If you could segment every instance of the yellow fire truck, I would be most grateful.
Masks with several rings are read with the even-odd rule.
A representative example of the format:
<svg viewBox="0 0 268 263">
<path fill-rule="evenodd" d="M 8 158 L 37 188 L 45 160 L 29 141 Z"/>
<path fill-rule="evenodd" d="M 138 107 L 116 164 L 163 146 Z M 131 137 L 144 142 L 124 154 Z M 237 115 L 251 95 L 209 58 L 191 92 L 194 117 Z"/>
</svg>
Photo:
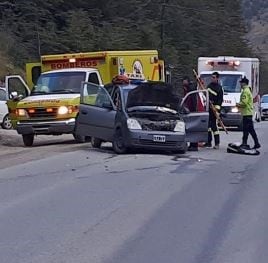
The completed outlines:
<svg viewBox="0 0 268 263">
<path fill-rule="evenodd" d="M 41 73 L 53 70 L 59 70 L 73 68 L 97 68 L 99 71 L 103 81 L 103 84 L 109 83 L 114 76 L 128 72 L 143 74 L 147 80 L 164 81 L 165 77 L 164 70 L 164 61 L 159 59 L 158 52 L 157 50 L 134 50 L 132 51 L 105 51 L 81 53 L 51 55 L 41 56 L 41 61 L 36 63 L 30 63 L 26 64 L 26 81 L 29 87 L 33 87 L 36 83 Z"/>
<path fill-rule="evenodd" d="M 73 134 L 75 138 L 78 142 L 84 142 L 86 138 L 82 138 L 76 134 L 76 119 L 78 112 L 78 107 L 80 100 L 80 88 L 82 82 L 90 82 L 98 85 L 102 85 L 111 82 L 112 78 L 117 75 L 126 73 L 141 74 L 148 80 L 164 81 L 164 68 L 163 61 L 159 61 L 157 50 L 142 50 L 138 51 L 110 51 L 53 55 L 41 56 L 41 63 L 31 63 L 26 66 L 26 83 L 21 76 L 6 76 L 6 84 L 9 98 L 8 105 L 11 120 L 18 133 L 22 135 L 25 146 L 32 146 L 35 135 L 57 135 L 69 133 Z"/>
</svg>

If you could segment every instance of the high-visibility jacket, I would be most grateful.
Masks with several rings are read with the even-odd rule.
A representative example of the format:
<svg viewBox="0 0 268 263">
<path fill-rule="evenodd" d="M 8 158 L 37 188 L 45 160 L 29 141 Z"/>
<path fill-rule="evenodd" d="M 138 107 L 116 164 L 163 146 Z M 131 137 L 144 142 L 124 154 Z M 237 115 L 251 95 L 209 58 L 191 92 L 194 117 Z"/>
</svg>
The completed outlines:
<svg viewBox="0 0 268 263">
<path fill-rule="evenodd" d="M 243 117 L 244 116 L 252 116 L 253 114 L 253 99 L 251 91 L 251 88 L 248 86 L 244 86 L 242 89 L 242 91 L 240 97 L 240 101 L 239 105 L 240 107 L 240 111 Z"/>
<path fill-rule="evenodd" d="M 221 85 L 217 83 L 211 82 L 207 87 L 207 89 L 209 93 L 209 99 L 218 111 L 219 109 L 220 111 L 223 100 L 223 89 Z"/>
</svg>

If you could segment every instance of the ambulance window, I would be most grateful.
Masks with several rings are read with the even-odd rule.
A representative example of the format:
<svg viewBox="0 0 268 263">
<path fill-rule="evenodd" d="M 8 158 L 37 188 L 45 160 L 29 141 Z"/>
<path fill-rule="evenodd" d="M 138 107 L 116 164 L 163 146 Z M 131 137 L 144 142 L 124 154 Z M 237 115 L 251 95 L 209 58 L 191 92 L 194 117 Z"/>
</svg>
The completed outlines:
<svg viewBox="0 0 268 263">
<path fill-rule="evenodd" d="M 95 73 L 90 73 L 88 80 L 88 82 L 89 82 L 99 85 L 100 84 L 99 81 L 98 75 Z"/>
<path fill-rule="evenodd" d="M 37 66 L 33 67 L 31 71 L 32 71 L 32 81 L 34 84 L 35 86 L 36 84 L 38 79 L 41 74 L 41 68 L 40 66 Z"/>
</svg>

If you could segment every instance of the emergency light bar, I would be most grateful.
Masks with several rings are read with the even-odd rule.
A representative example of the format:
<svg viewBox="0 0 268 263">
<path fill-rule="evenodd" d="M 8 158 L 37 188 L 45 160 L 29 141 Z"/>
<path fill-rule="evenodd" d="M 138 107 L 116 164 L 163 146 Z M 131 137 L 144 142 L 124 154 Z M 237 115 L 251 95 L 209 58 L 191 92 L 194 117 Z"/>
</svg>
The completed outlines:
<svg viewBox="0 0 268 263">
<path fill-rule="evenodd" d="M 74 58 L 70 58 L 69 61 L 71 63 L 75 63 L 76 61 L 76 59 Z"/>
<path fill-rule="evenodd" d="M 238 67 L 240 65 L 240 61 L 207 61 L 205 62 L 207 66 L 208 65 L 209 65 L 213 67 L 213 66 L 220 65 L 225 65 L 234 67 Z"/>
</svg>

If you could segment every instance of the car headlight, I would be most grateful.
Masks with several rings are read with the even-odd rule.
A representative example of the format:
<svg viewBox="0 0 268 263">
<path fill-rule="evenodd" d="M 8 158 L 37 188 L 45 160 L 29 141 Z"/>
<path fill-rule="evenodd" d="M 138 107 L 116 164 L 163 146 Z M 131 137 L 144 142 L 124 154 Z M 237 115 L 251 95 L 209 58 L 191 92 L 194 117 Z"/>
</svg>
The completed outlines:
<svg viewBox="0 0 268 263">
<path fill-rule="evenodd" d="M 174 129 L 174 132 L 178 132 L 185 133 L 185 123 L 182 121 L 177 121 L 176 125 Z"/>
<path fill-rule="evenodd" d="M 238 113 L 239 111 L 238 107 L 232 107 L 231 110 L 232 113 Z"/>
<path fill-rule="evenodd" d="M 128 118 L 127 121 L 127 125 L 128 129 L 133 130 L 142 130 L 142 128 L 140 124 L 136 119 Z"/>
<path fill-rule="evenodd" d="M 60 115 L 64 115 L 68 113 L 69 111 L 68 107 L 64 106 L 60 106 L 58 109 L 58 114 Z"/>
<path fill-rule="evenodd" d="M 16 115 L 20 117 L 24 117 L 28 116 L 27 111 L 24 109 L 17 109 L 16 111 Z"/>
</svg>

